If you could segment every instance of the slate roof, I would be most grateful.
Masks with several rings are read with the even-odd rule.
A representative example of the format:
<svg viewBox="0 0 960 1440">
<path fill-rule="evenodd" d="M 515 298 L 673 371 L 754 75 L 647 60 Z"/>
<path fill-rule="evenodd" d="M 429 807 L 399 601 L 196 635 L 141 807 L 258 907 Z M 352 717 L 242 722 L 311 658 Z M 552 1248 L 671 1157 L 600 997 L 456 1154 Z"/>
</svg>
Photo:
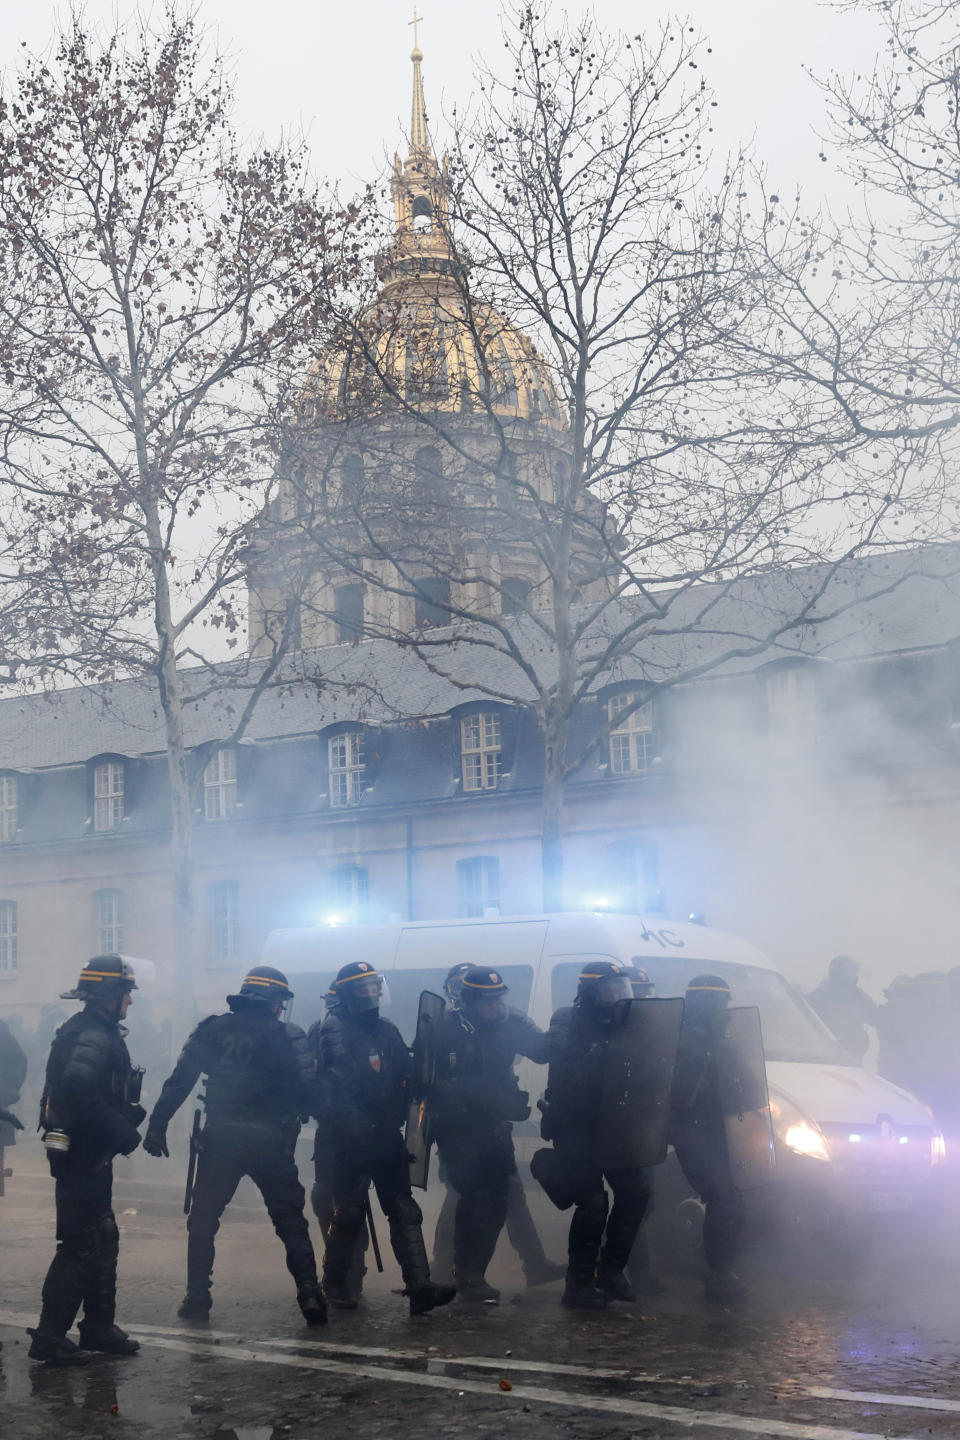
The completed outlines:
<svg viewBox="0 0 960 1440">
<path fill-rule="evenodd" d="M 960 637 L 960 545 L 901 551 L 849 563 L 832 574 L 820 566 L 791 570 L 730 586 L 700 585 L 671 596 L 666 618 L 607 673 L 610 681 L 643 677 L 664 680 L 701 668 L 711 678 L 745 671 L 778 657 L 801 654 L 840 662 L 942 646 Z M 252 742 L 313 733 L 335 723 L 361 719 L 374 724 L 444 714 L 453 706 L 484 698 L 485 688 L 510 687 L 510 662 L 493 650 L 461 641 L 444 654 L 444 664 L 460 683 L 434 675 L 417 655 L 388 641 L 337 645 L 291 657 L 282 684 L 263 693 L 244 736 Z M 163 721 L 155 688 L 149 680 L 132 680 L 0 700 L 0 768 L 35 769 L 82 763 L 99 753 L 154 754 L 164 751 Z M 220 740 L 231 731 L 259 662 L 222 665 L 217 673 L 225 689 L 186 705 L 184 720 L 189 747 Z M 615 622 L 636 614 L 639 600 L 628 598 L 606 612 L 584 648 L 599 644 Z M 546 677 L 556 668 L 549 644 L 533 633 L 523 646 Z M 785 622 L 794 621 L 809 596 L 818 597 L 806 624 L 788 629 L 759 653 L 736 655 L 733 650 L 754 650 Z M 187 689 L 197 695 L 210 689 L 208 672 L 186 671 Z"/>
</svg>

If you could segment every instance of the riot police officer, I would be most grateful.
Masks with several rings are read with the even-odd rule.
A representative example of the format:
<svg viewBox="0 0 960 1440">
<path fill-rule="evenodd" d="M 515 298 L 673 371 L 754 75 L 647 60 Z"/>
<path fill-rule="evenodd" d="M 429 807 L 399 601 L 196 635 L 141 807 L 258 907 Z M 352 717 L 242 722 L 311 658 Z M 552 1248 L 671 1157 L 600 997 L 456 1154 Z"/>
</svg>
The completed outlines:
<svg viewBox="0 0 960 1440">
<path fill-rule="evenodd" d="M 326 1238 L 323 1280 L 326 1297 L 339 1308 L 355 1308 L 356 1296 L 349 1286 L 350 1269 L 365 1221 L 371 1182 L 389 1223 L 392 1248 L 400 1266 L 411 1314 L 420 1315 L 455 1298 L 454 1288 L 432 1284 L 422 1233 L 422 1214 L 412 1195 L 408 1157 L 401 1129 L 407 1110 L 406 1088 L 412 1065 L 410 1053 L 395 1025 L 379 1016 L 383 979 L 371 964 L 359 960 L 343 966 L 332 983 L 337 999 L 314 1037 L 327 1108 L 321 1120 L 329 1136 L 334 1210 Z"/>
<path fill-rule="evenodd" d="M 731 1304 L 745 1297 L 745 1288 L 733 1269 L 743 1222 L 744 1202 L 733 1181 L 727 1145 L 716 1058 L 717 1020 L 730 1002 L 730 988 L 722 977 L 704 974 L 696 977 L 687 985 L 671 1102 L 671 1143 L 687 1181 L 705 1204 L 703 1236 L 706 1263 L 705 1292 L 708 1301 Z"/>
<path fill-rule="evenodd" d="M 575 1205 L 569 1233 L 567 1279 L 561 1303 L 570 1308 L 601 1309 L 611 1300 L 632 1302 L 636 1297 L 624 1271 L 650 1199 L 649 1173 L 640 1166 L 601 1168 L 594 1155 L 603 1103 L 603 1081 L 609 1043 L 619 1004 L 634 999 L 628 968 L 611 961 L 589 961 L 581 971 L 574 1005 L 556 1010 L 550 1024 L 550 1062 L 541 1129 L 542 1137 L 553 1142 L 554 1150 L 538 1152 L 533 1173 L 559 1208 Z M 611 1209 L 604 1180 L 614 1195 Z"/>
<path fill-rule="evenodd" d="M 16 1143 L 16 1131 L 23 1129 L 22 1123 L 6 1108 L 18 1102 L 27 1071 L 27 1060 L 23 1050 L 10 1028 L 4 1020 L 0 1019 L 0 1196 L 4 1190 L 4 1149 Z"/>
<path fill-rule="evenodd" d="M 520 1259 L 527 1285 L 531 1287 L 545 1285 L 563 1278 L 566 1267 L 552 1262 L 547 1256 L 528 1206 L 524 1186 L 515 1167 L 509 1178 L 505 1227 L 510 1243 Z M 454 1229 L 458 1197 L 441 1160 L 440 1177 L 445 1185 L 445 1194 L 435 1229 L 432 1269 L 445 1277 L 454 1274 Z M 459 962 L 450 969 L 445 979 L 443 988 L 448 1010 L 462 1010 L 462 990 L 464 977 L 473 968 L 471 962 Z"/>
<path fill-rule="evenodd" d="M 326 1324 L 327 1312 L 319 1287 L 315 1257 L 304 1212 L 305 1194 L 299 1178 L 294 1152 L 301 1121 L 316 1108 L 314 1067 L 303 1030 L 280 1019 L 293 994 L 284 975 L 271 967 L 259 966 L 248 971 L 237 994 L 227 996 L 229 1012 L 204 1019 L 190 1036 L 153 1109 L 143 1146 L 152 1156 L 169 1156 L 165 1135 L 170 1120 L 204 1074 L 207 1078 L 205 1097 L 206 1121 L 200 1140 L 195 1182 L 188 1222 L 187 1291 L 178 1312 L 179 1318 L 203 1321 L 209 1317 L 216 1236 L 223 1213 L 243 1176 L 249 1176 L 260 1190 L 276 1232 L 285 1247 L 287 1266 L 296 1284 L 298 1304 L 308 1325 Z"/>
<path fill-rule="evenodd" d="M 118 1356 L 134 1355 L 140 1345 L 114 1323 L 119 1234 L 112 1208 L 112 1164 L 114 1156 L 131 1154 L 140 1143 L 138 1127 L 146 1114 L 138 1102 L 142 1073 L 133 1069 L 121 1027 L 136 987 L 132 967 L 118 954 L 106 954 L 87 961 L 75 988 L 60 998 L 82 1000 L 85 1007 L 57 1030 L 47 1062 L 41 1117 L 51 1170 L 56 1182 L 57 1250 L 42 1287 L 42 1312 L 28 1353 L 31 1359 L 59 1365 L 85 1363 L 91 1350 Z M 79 1348 L 66 1337 L 82 1305 Z"/>
<path fill-rule="evenodd" d="M 527 1093 L 520 1091 L 513 1064 L 519 1055 L 544 1064 L 548 1057 L 548 1038 L 526 1015 L 504 1003 L 509 989 L 498 970 L 476 965 L 462 975 L 459 1007 L 446 1012 L 437 1045 L 437 1067 L 431 1106 L 439 1157 L 458 1198 L 454 1223 L 454 1269 L 458 1293 L 463 1300 L 489 1304 L 499 1303 L 499 1292 L 487 1282 L 485 1274 L 506 1218 L 510 1183 L 516 1172 L 511 1122 L 527 1118 L 530 1112 Z"/>
</svg>

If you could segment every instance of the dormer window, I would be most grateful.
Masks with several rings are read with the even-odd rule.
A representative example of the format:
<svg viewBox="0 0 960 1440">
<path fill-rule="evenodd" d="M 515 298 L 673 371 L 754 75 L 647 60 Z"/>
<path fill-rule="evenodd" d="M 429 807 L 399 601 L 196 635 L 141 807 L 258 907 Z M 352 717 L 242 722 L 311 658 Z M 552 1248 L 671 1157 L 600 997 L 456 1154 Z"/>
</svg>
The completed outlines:
<svg viewBox="0 0 960 1440">
<path fill-rule="evenodd" d="M 652 756 L 653 732 L 653 701 L 637 704 L 638 692 L 626 691 L 614 694 L 607 700 L 607 717 L 611 727 L 609 737 L 610 773 L 622 775 L 647 773 Z"/>
<path fill-rule="evenodd" d="M 111 761 L 100 762 L 94 767 L 93 780 L 94 808 L 94 831 L 105 832 L 118 828 L 124 817 L 125 767 L 122 761 Z"/>
<path fill-rule="evenodd" d="M 237 784 L 236 753 L 231 747 L 214 751 L 204 770 L 203 782 L 204 790 L 204 816 L 207 821 L 221 821 L 233 817 L 237 802 Z"/>
<path fill-rule="evenodd" d="M 0 780 L 0 843 L 9 843 L 15 841 L 18 825 L 19 788 L 17 775 L 1 775 Z"/>
<path fill-rule="evenodd" d="M 484 711 L 465 716 L 460 720 L 462 781 L 464 791 L 475 792 L 496 789 L 501 775 L 502 757 L 501 722 L 497 711 Z"/>
<path fill-rule="evenodd" d="M 336 808 L 346 808 L 360 804 L 363 789 L 364 763 L 363 734 L 360 729 L 346 731 L 330 737 L 328 741 L 329 789 L 331 807 Z"/>
</svg>

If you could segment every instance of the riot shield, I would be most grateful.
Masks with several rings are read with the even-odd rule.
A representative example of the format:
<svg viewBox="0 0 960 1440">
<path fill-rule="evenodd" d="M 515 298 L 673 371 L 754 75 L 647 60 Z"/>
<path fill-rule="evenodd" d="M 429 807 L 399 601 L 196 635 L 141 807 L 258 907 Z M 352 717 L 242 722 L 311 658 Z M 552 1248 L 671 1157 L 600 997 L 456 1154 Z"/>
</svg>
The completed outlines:
<svg viewBox="0 0 960 1440">
<path fill-rule="evenodd" d="M 446 1010 L 445 1000 L 431 992 L 425 990 L 420 997 L 417 1026 L 413 1047 L 413 1070 L 410 1086 L 411 1096 L 405 1131 L 405 1146 L 411 1158 L 410 1180 L 413 1187 L 427 1189 L 432 1138 L 429 1110 L 430 1091 L 434 1081 L 436 1066 L 436 1038 Z"/>
<path fill-rule="evenodd" d="M 756 1007 L 737 1007 L 724 1010 L 717 1018 L 716 1058 L 718 1087 L 733 1181 L 739 1191 L 748 1191 L 770 1183 L 775 1177 L 775 1149 L 759 1011 Z"/>
<path fill-rule="evenodd" d="M 602 1102 L 595 1152 L 596 1162 L 604 1169 L 659 1165 L 666 1156 L 671 1090 L 684 1003 L 679 997 L 624 1001 L 622 1014 L 615 1017 L 607 1052 L 603 1081 Z"/>
</svg>

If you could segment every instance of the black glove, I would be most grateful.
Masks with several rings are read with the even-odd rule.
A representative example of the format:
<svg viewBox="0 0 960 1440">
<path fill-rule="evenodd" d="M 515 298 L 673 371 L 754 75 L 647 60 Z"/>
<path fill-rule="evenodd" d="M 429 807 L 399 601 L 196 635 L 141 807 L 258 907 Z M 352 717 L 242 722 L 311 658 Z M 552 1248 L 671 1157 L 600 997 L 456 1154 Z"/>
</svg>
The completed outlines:
<svg viewBox="0 0 960 1440">
<path fill-rule="evenodd" d="M 4 1122 L 9 1124 L 16 1130 L 23 1130 L 23 1124 L 15 1114 L 8 1110 L 0 1108 L 0 1122 Z"/>
<path fill-rule="evenodd" d="M 166 1135 L 166 1126 L 149 1126 L 143 1142 L 143 1147 L 146 1153 L 157 1158 L 164 1157 L 169 1158 L 169 1152 Z"/>
<path fill-rule="evenodd" d="M 137 1149 L 141 1142 L 141 1137 L 137 1131 L 133 1128 L 128 1138 L 123 1144 L 119 1152 L 122 1155 L 127 1156 L 133 1153 Z"/>
</svg>

